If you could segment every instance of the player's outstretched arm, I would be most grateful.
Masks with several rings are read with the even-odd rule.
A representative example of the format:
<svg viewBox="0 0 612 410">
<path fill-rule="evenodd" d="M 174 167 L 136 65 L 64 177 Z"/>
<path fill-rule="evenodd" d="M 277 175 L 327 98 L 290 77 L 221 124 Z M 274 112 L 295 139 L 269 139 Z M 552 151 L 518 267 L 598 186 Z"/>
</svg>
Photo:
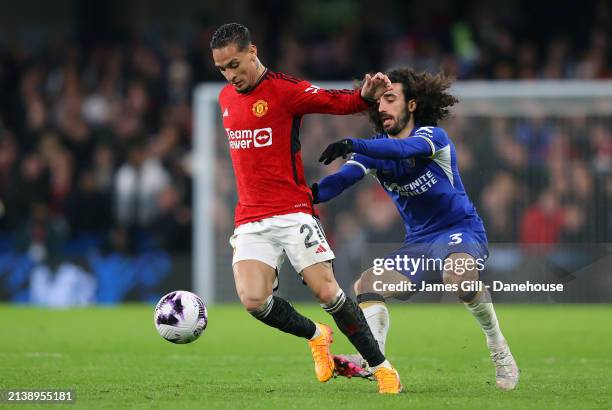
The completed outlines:
<svg viewBox="0 0 612 410">
<path fill-rule="evenodd" d="M 365 174 L 361 168 L 357 166 L 349 164 L 345 164 L 338 172 L 325 177 L 318 183 L 313 184 L 311 188 L 313 195 L 313 203 L 321 203 L 326 202 L 341 194 L 345 190 L 363 178 Z"/>
<path fill-rule="evenodd" d="M 353 90 L 343 90 L 323 89 L 308 82 L 295 79 L 285 76 L 287 80 L 281 83 L 281 89 L 285 94 L 285 100 L 286 108 L 295 115 L 302 115 L 316 113 L 343 115 L 361 112 L 373 104 L 387 91 L 391 88 L 391 82 L 385 74 L 378 73 L 374 75 L 366 75 L 361 89 Z"/>
<path fill-rule="evenodd" d="M 397 159 L 408 158 L 418 156 L 428 156 L 433 155 L 435 149 L 433 143 L 427 140 L 426 137 L 415 137 L 417 138 L 394 139 L 360 139 L 350 138 L 338 141 L 329 145 L 320 156 L 319 161 L 327 165 L 336 159 L 340 157 L 346 158 L 348 154 L 353 152 L 365 155 L 371 158 L 380 159 Z"/>
</svg>

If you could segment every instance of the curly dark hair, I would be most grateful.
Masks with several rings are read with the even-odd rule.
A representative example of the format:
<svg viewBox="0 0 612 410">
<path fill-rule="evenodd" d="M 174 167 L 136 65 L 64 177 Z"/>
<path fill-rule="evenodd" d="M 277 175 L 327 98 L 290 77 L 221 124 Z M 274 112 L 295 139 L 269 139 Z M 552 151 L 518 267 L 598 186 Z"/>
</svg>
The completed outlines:
<svg viewBox="0 0 612 410">
<path fill-rule="evenodd" d="M 248 47 L 251 43 L 251 36 L 248 28 L 242 24 L 236 23 L 228 23 L 219 27 L 214 33 L 210 42 L 211 49 L 219 49 L 227 46 L 230 44 L 235 44 L 240 52 Z"/>
<path fill-rule="evenodd" d="M 423 126 L 436 126 L 440 120 L 442 120 L 448 116 L 450 112 L 449 108 L 460 100 L 448 92 L 453 80 L 441 73 L 437 74 L 433 74 L 426 72 L 418 72 L 411 68 L 407 67 L 401 67 L 390 70 L 386 73 L 392 83 L 401 83 L 404 95 L 405 101 L 416 100 L 416 108 L 413 114 L 416 124 Z M 370 107 L 368 113 L 370 121 L 377 132 L 383 132 L 382 122 L 378 110 L 377 104 Z"/>
</svg>

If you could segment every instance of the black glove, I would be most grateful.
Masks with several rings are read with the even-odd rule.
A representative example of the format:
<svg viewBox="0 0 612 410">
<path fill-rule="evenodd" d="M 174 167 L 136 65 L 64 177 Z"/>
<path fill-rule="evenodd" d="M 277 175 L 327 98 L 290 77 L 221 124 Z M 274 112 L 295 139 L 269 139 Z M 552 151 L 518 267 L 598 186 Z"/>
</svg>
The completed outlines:
<svg viewBox="0 0 612 410">
<path fill-rule="evenodd" d="M 319 162 L 323 162 L 326 166 L 339 157 L 346 158 L 347 154 L 351 153 L 353 148 L 352 140 L 348 139 L 345 139 L 331 144 L 324 150 L 319 159 Z"/>
<path fill-rule="evenodd" d="M 318 192 L 318 183 L 313 183 L 310 188 L 311 188 L 313 199 L 313 204 L 317 204 L 319 203 Z"/>
</svg>

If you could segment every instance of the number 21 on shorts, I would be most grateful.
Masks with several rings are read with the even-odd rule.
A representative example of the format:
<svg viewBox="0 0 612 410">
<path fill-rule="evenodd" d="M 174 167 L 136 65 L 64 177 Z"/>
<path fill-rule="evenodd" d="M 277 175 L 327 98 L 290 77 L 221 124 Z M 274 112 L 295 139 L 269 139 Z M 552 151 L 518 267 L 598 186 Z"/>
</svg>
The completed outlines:
<svg viewBox="0 0 612 410">
<path fill-rule="evenodd" d="M 320 243 L 319 242 L 316 238 L 312 241 L 311 240 L 312 237 L 314 232 L 312 227 L 311 226 L 307 224 L 303 224 L 300 228 L 300 234 L 307 232 L 305 237 L 304 240 L 304 244 L 306 248 L 309 248 Z"/>
</svg>

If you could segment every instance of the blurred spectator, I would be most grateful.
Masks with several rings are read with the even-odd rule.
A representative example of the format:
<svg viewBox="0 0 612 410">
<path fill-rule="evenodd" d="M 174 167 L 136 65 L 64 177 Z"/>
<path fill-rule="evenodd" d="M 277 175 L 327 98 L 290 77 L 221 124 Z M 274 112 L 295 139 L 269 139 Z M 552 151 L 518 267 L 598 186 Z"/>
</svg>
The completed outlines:
<svg viewBox="0 0 612 410">
<path fill-rule="evenodd" d="M 537 203 L 527 209 L 524 214 L 521 223 L 520 241 L 524 244 L 551 244 L 559 242 L 560 236 L 564 221 L 564 213 L 560 205 L 558 197 L 551 191 L 543 191 L 539 197 Z"/>
<path fill-rule="evenodd" d="M 586 217 L 584 210 L 576 204 L 569 204 L 563 208 L 563 221 L 560 241 L 565 243 L 576 244 L 583 243 L 585 238 L 588 234 L 587 230 Z"/>
<path fill-rule="evenodd" d="M 65 215 L 65 208 L 68 196 L 73 188 L 73 158 L 69 151 L 65 149 L 58 149 L 54 151 L 49 159 L 48 165 L 50 174 L 50 210 L 55 216 L 62 217 Z"/>
<path fill-rule="evenodd" d="M 8 193 L 11 187 L 11 184 L 15 176 L 19 152 L 18 147 L 12 134 L 6 131 L 0 130 L 0 199 L 6 202 Z"/>
<path fill-rule="evenodd" d="M 36 203 L 41 204 L 48 204 L 50 199 L 49 176 L 39 155 L 31 153 L 22 158 L 19 172 L 11 182 L 11 186 L 7 194 L 6 201 L 7 224 L 10 229 L 20 229 L 26 224 L 30 217 L 30 211 L 32 204 Z"/>
<path fill-rule="evenodd" d="M 191 231 L 192 217 L 190 208 L 181 204 L 181 193 L 173 186 L 167 186 L 158 194 L 157 198 L 159 214 L 153 223 L 152 227 L 162 248 L 171 251 L 180 251 L 189 252 L 191 249 Z"/>
<path fill-rule="evenodd" d="M 532 167 L 537 167 L 542 165 L 548 153 L 548 150 L 552 140 L 552 132 L 551 127 L 544 118 L 534 117 L 525 121 L 518 126 L 516 135 L 517 141 L 521 143 L 528 155 L 529 163 Z"/>
<path fill-rule="evenodd" d="M 56 220 L 52 219 L 48 206 L 43 202 L 33 202 L 27 209 L 29 217 L 25 224 L 18 230 L 16 244 L 18 249 L 26 251 L 33 260 L 37 262 L 41 262 L 46 259 L 49 254 L 57 254 L 65 238 L 66 234 L 64 227 Z"/>
<path fill-rule="evenodd" d="M 156 198 L 170 182 L 169 175 L 157 158 L 148 155 L 144 142 L 136 141 L 130 147 L 127 154 L 127 161 L 120 166 L 116 174 L 114 191 L 115 197 L 115 212 L 116 220 L 123 225 L 130 227 L 148 227 L 160 213 Z"/>
<path fill-rule="evenodd" d="M 514 177 L 510 174 L 506 172 L 500 172 L 495 175 L 492 181 L 482 192 L 481 203 L 484 205 L 479 210 L 481 216 L 484 220 L 488 235 L 490 239 L 511 242 L 517 241 L 518 235 L 517 229 L 519 221 L 516 214 L 516 210 L 521 193 L 519 185 Z"/>
<path fill-rule="evenodd" d="M 610 173 L 612 170 L 612 135 L 610 129 L 605 127 L 601 124 L 597 124 L 592 130 L 591 135 L 593 150 L 593 167 L 595 172 L 602 174 Z"/>
<path fill-rule="evenodd" d="M 99 189 L 96 183 L 96 176 L 93 170 L 87 169 L 82 172 L 79 178 L 77 186 L 68 199 L 66 215 L 73 234 L 103 232 L 112 226 L 111 203 L 110 193 Z"/>
<path fill-rule="evenodd" d="M 99 190 L 103 192 L 110 193 L 112 188 L 115 166 L 114 158 L 115 156 L 110 146 L 106 144 L 100 144 L 95 148 L 93 159 L 93 169 L 96 185 Z"/>
</svg>

